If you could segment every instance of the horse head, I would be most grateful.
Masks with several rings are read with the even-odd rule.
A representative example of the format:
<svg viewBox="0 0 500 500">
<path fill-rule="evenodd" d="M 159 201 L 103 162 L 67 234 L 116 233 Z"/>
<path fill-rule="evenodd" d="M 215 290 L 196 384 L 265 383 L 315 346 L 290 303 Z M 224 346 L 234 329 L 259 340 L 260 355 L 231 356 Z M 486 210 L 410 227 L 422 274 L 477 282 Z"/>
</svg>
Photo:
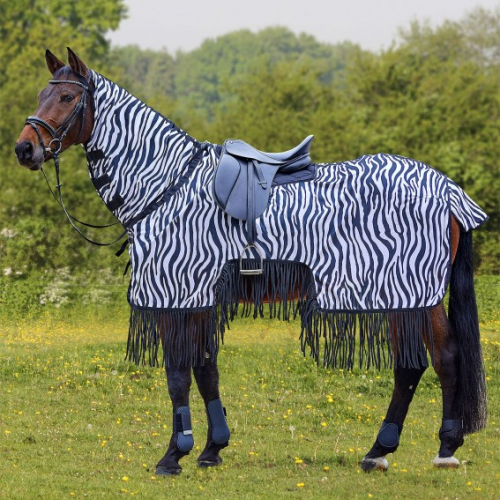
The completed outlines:
<svg viewBox="0 0 500 500">
<path fill-rule="evenodd" d="M 32 170 L 39 170 L 45 161 L 59 154 L 72 145 L 87 142 L 90 137 L 93 126 L 93 100 L 88 98 L 93 91 L 93 85 L 88 81 L 89 71 L 86 65 L 80 60 L 72 50 L 68 47 L 68 57 L 69 65 L 66 65 L 47 49 L 46 54 L 47 66 L 53 77 L 46 88 L 41 91 L 38 96 L 39 104 L 33 116 L 28 117 L 15 147 L 15 153 L 20 164 Z"/>
</svg>

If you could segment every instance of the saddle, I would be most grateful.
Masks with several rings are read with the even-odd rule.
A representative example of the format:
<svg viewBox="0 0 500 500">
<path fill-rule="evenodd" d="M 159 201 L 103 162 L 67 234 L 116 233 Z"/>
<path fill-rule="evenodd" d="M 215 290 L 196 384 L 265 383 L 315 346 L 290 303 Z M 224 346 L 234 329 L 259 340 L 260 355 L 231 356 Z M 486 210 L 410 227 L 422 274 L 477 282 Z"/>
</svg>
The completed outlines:
<svg viewBox="0 0 500 500">
<path fill-rule="evenodd" d="M 240 220 L 246 221 L 246 235 L 248 244 L 243 251 L 239 262 L 248 249 L 253 247 L 259 255 L 262 264 L 262 257 L 254 245 L 256 230 L 256 219 L 261 216 L 267 207 L 269 200 L 271 187 L 276 184 L 281 184 L 303 180 L 311 180 L 314 176 L 314 169 L 309 168 L 311 163 L 309 152 L 313 136 L 310 135 L 294 148 L 288 151 L 277 153 L 261 152 L 242 140 L 230 139 L 224 143 L 214 178 L 214 196 L 220 207 L 230 216 Z M 262 274 L 262 265 L 258 270 L 241 270 L 242 274 Z"/>
</svg>

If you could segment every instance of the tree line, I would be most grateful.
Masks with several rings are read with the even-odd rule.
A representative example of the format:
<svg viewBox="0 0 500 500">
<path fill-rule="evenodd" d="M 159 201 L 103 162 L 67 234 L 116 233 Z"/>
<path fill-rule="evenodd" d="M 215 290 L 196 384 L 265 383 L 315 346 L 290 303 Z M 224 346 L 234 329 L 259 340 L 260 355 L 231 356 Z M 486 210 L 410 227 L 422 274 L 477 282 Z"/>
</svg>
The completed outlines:
<svg viewBox="0 0 500 500">
<path fill-rule="evenodd" d="M 0 2 L 0 150 L 3 159 L 2 200 L 0 207 L 0 280 L 26 279 L 32 276 L 54 276 L 62 268 L 77 276 L 87 269 L 110 270 L 117 276 L 125 262 L 115 258 L 113 250 L 92 248 L 73 233 L 39 175 L 18 167 L 12 150 L 25 118 L 36 109 L 36 96 L 49 77 L 43 56 L 46 47 L 63 59 L 68 45 L 92 67 L 134 93 L 197 139 L 220 143 L 229 137 L 239 137 L 264 150 L 287 150 L 309 134 L 316 135 L 311 153 L 315 162 L 335 162 L 382 151 L 412 157 L 428 163 L 457 181 L 491 216 L 487 226 L 475 234 L 478 269 L 485 274 L 498 274 L 500 215 L 498 200 L 500 182 L 498 152 L 500 148 L 500 10 L 475 9 L 458 22 L 447 21 L 436 27 L 416 22 L 402 29 L 390 49 L 375 53 L 348 42 L 335 45 L 320 43 L 310 34 L 297 35 L 285 28 L 268 28 L 257 33 L 237 31 L 203 43 L 196 51 L 174 53 L 141 49 L 135 46 L 111 47 L 105 33 L 116 28 L 126 12 L 122 0 L 92 0 L 68 2 L 53 0 Z M 96 195 L 89 180 L 83 151 L 76 149 L 62 155 L 61 172 L 67 203 L 76 216 L 100 224 L 113 218 Z M 114 235 L 91 232 L 90 237 L 111 239 Z M 51 165 L 45 166 L 51 181 Z"/>
</svg>

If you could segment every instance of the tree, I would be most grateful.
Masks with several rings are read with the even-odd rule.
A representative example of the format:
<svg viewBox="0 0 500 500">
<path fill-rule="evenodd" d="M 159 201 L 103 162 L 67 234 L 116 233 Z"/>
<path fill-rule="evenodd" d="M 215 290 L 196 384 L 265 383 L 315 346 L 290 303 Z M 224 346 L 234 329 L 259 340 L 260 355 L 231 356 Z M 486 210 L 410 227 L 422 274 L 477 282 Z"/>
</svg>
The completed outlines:
<svg viewBox="0 0 500 500">
<path fill-rule="evenodd" d="M 191 52 L 177 54 L 176 92 L 179 112 L 188 119 L 188 114 L 196 113 L 201 117 L 210 121 L 213 118 L 217 105 L 232 103 L 236 97 L 238 86 L 246 84 L 247 77 L 265 68 L 269 70 L 284 62 L 307 64 L 314 71 L 320 74 L 320 79 L 325 85 L 334 82 L 340 86 L 344 81 L 342 73 L 349 57 L 360 50 L 356 45 L 349 43 L 336 45 L 320 44 L 313 36 L 304 34 L 297 35 L 285 28 L 276 27 L 265 29 L 255 34 L 245 29 L 225 35 L 214 40 L 206 40 L 200 48 Z"/>
<path fill-rule="evenodd" d="M 482 269 L 489 272 L 498 272 L 500 217 L 498 194 L 500 187 L 498 152 L 500 145 L 500 61 L 497 54 L 500 43 L 500 8 L 489 13 L 481 9 L 473 11 L 460 22 L 446 22 L 434 29 L 416 22 L 402 36 L 398 44 L 379 55 L 358 54 L 348 72 L 348 99 L 358 118 L 358 154 L 380 150 L 418 158 L 448 175 L 459 184 L 484 208 L 491 218 L 485 230 L 477 233 Z"/>
<path fill-rule="evenodd" d="M 120 73 L 118 76 L 121 85 L 138 97 L 147 100 L 161 96 L 163 98 L 175 98 L 175 80 L 176 64 L 172 56 L 165 51 L 142 50 L 137 46 L 133 45 L 129 45 L 124 47 L 116 47 L 111 50 L 110 57 L 114 69 L 119 69 Z"/>
</svg>

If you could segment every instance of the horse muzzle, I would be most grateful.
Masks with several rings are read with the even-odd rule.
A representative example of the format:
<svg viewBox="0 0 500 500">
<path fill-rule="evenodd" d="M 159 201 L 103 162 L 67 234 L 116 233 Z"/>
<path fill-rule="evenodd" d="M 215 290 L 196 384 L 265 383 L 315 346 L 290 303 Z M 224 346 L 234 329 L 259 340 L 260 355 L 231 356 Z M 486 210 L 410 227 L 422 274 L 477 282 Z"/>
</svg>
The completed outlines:
<svg viewBox="0 0 500 500">
<path fill-rule="evenodd" d="M 16 143 L 15 149 L 15 153 L 18 160 L 19 164 L 31 170 L 40 170 L 42 166 L 44 159 L 44 153 L 42 148 L 40 145 L 36 146 L 30 141 L 24 140 Z"/>
</svg>

